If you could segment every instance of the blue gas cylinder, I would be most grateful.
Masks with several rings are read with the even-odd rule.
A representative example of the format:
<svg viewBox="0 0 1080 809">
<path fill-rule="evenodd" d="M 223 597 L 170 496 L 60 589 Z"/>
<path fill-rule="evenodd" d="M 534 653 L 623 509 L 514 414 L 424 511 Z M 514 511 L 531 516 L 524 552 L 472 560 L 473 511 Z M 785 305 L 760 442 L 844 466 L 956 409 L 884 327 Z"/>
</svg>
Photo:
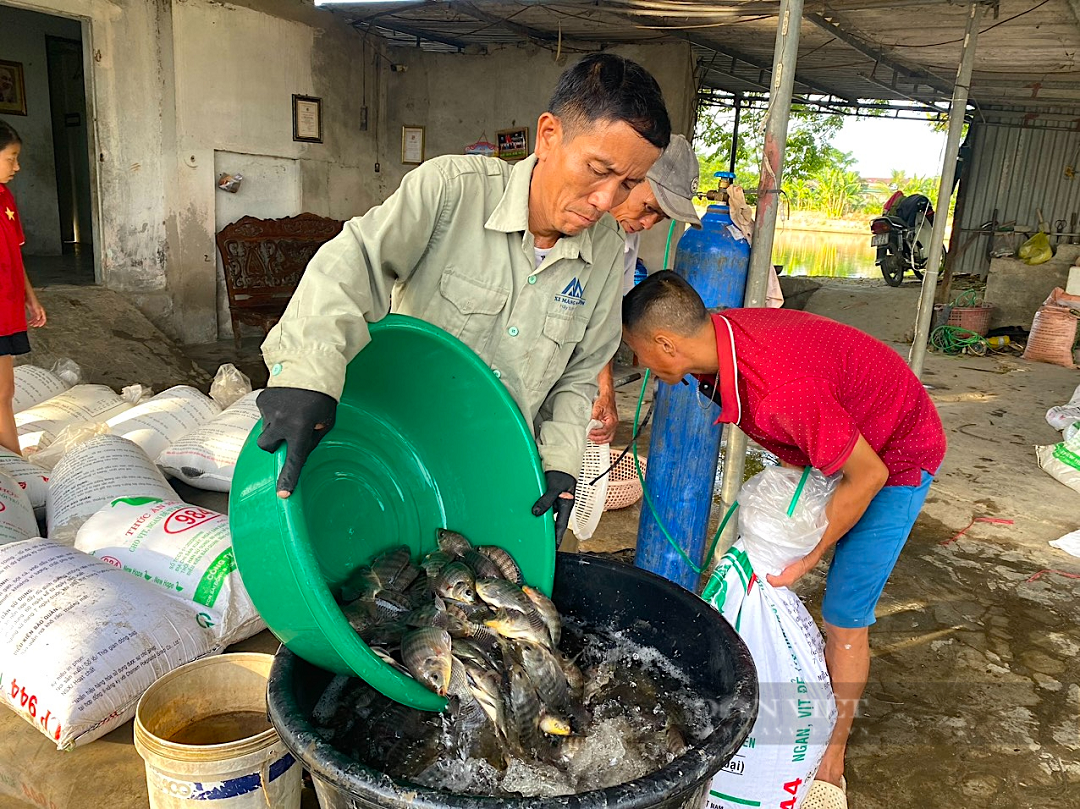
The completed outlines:
<svg viewBox="0 0 1080 809">
<path fill-rule="evenodd" d="M 710 509 L 713 503 L 722 429 L 716 422 L 720 408 L 698 393 L 697 384 L 672 386 L 658 382 L 645 482 L 656 509 L 655 515 L 646 502 L 641 509 L 636 558 L 636 564 L 694 591 L 699 576 L 685 562 L 663 534 L 661 523 L 699 568 L 706 548 Z M 678 243 L 674 269 L 699 292 L 707 308 L 742 306 L 749 267 L 750 245 L 732 222 L 724 191 L 735 175 L 721 171 L 717 204 L 710 205 L 699 229 L 688 229 Z"/>
</svg>

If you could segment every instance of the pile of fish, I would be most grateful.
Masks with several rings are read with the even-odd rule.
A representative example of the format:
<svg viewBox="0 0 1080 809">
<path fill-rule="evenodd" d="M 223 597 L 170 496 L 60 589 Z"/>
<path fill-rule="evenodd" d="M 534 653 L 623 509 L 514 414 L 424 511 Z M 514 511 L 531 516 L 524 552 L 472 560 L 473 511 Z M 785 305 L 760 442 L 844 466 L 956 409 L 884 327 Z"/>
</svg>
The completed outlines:
<svg viewBox="0 0 1080 809">
<path fill-rule="evenodd" d="M 414 566 L 407 545 L 385 552 L 352 576 L 342 589 L 343 612 L 356 632 L 381 658 L 440 695 L 450 697 L 453 718 L 469 728 L 489 722 L 510 754 L 562 758 L 557 741 L 582 732 L 588 720 L 584 707 L 584 676 L 578 667 L 558 650 L 563 626 L 557 608 L 542 592 L 524 583 L 520 569 L 510 554 L 497 546 L 474 546 L 461 534 L 439 528 L 438 548 Z"/>
<path fill-rule="evenodd" d="M 340 677 L 333 680 L 314 710 L 314 721 L 331 744 L 368 765 L 396 777 L 443 789 L 478 794 L 558 795 L 614 785 L 658 769 L 686 751 L 685 727 L 697 725 L 707 734 L 708 708 L 690 705 L 676 672 L 665 673 L 647 662 L 648 652 L 569 621 L 566 627 L 555 605 L 542 593 L 524 583 L 518 565 L 507 551 L 493 546 L 474 546 L 459 533 L 440 529 L 437 549 L 415 565 L 405 545 L 386 552 L 355 573 L 341 589 L 342 610 L 355 630 L 379 657 L 450 701 L 448 715 L 416 711 L 385 698 L 359 680 Z"/>
</svg>

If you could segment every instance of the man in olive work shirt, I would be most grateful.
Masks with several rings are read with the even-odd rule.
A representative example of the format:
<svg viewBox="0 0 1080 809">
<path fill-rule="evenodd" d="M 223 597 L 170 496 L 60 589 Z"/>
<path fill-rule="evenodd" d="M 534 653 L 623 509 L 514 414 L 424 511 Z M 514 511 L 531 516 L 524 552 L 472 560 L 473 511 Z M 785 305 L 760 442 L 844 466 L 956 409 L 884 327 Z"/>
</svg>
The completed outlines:
<svg viewBox="0 0 1080 809">
<path fill-rule="evenodd" d="M 277 486 L 282 498 L 292 493 L 307 455 L 332 426 L 348 362 L 370 341 L 367 324 L 382 319 L 390 310 L 423 319 L 458 337 L 474 350 L 505 385 L 535 432 L 546 478 L 546 490 L 532 509 L 538 516 L 553 509 L 559 539 L 568 520 L 599 373 L 619 346 L 623 237 L 609 212 L 641 182 L 670 139 L 670 123 L 658 84 L 640 65 L 611 54 L 590 55 L 564 72 L 546 111 L 538 120 L 535 153 L 515 165 L 480 156 L 445 156 L 429 160 L 405 176 L 400 187 L 385 203 L 352 220 L 313 257 L 284 316 L 262 345 L 271 380 L 258 401 L 265 423 L 259 446 L 273 452 L 284 440 L 288 456 Z"/>
</svg>

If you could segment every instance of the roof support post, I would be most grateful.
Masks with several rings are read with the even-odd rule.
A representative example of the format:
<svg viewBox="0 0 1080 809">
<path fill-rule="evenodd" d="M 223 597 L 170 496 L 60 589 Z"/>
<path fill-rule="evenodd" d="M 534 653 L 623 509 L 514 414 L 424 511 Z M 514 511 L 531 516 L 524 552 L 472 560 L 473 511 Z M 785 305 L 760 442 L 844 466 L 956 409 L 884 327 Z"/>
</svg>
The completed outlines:
<svg viewBox="0 0 1080 809">
<path fill-rule="evenodd" d="M 770 100 L 766 122 L 755 226 L 744 303 L 745 307 L 762 307 L 765 303 L 769 273 L 773 272 L 772 253 L 779 204 L 803 9 L 803 0 L 781 0 L 771 76 Z M 727 440 L 722 479 L 720 508 L 723 514 L 736 502 L 744 474 L 747 435 L 732 423 L 727 428 Z M 722 554 L 730 547 L 737 535 L 737 520 L 731 520 L 711 560 L 704 560 L 706 581 Z"/>
<path fill-rule="evenodd" d="M 965 117 L 979 27 L 985 12 L 985 7 L 979 3 L 971 3 L 963 47 L 950 109 L 945 152 L 936 204 L 930 249 L 924 276 L 915 327 L 915 336 L 909 355 L 909 366 L 916 375 L 921 377 L 924 364 L 943 249 L 944 233 Z"/>
</svg>

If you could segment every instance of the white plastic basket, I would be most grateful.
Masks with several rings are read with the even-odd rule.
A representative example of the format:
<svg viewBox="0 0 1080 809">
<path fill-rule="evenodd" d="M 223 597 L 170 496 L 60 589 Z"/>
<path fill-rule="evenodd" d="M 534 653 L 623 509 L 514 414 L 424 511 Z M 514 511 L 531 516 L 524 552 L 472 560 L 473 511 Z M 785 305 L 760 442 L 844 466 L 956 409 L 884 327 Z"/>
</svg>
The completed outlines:
<svg viewBox="0 0 1080 809">
<path fill-rule="evenodd" d="M 599 445 L 587 440 L 581 469 L 577 479 L 574 508 L 571 514 L 569 526 L 577 538 L 582 540 L 591 538 L 606 506 L 606 499 L 609 486 L 608 476 L 601 477 L 594 485 L 590 483 L 605 471 L 610 463 L 610 449 L 608 444 Z"/>
</svg>

